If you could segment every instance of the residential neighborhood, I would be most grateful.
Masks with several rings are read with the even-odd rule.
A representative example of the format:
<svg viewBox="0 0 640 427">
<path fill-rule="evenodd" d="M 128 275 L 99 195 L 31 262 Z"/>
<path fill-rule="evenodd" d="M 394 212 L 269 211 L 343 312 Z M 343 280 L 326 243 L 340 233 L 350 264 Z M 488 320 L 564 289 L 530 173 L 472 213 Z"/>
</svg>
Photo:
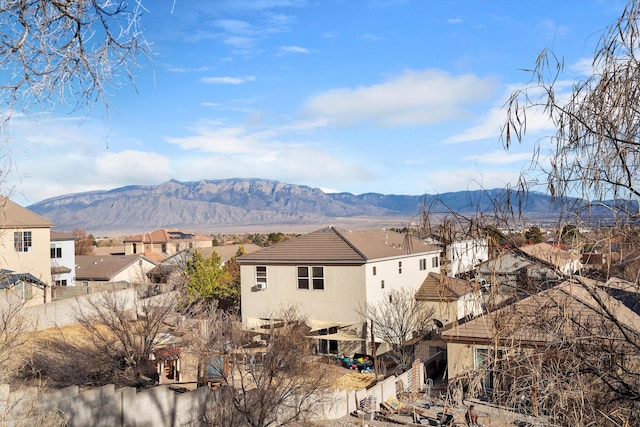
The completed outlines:
<svg viewBox="0 0 640 427">
<path fill-rule="evenodd" d="M 568 245 L 526 242 L 519 247 L 490 249 L 488 234 L 441 240 L 434 234 L 424 238 L 420 232 L 400 232 L 386 228 L 353 230 L 329 226 L 264 247 L 249 243 L 226 242 L 214 247 L 217 236 L 198 236 L 185 230 L 165 229 L 122 238 L 122 246 L 94 247 L 98 255 L 76 255 L 76 235 L 51 230 L 56 225 L 7 199 L 3 210 L 5 235 L 2 289 L 8 301 L 14 298 L 26 307 L 56 307 L 52 322 L 60 328 L 86 324 L 91 317 L 86 310 L 131 310 L 127 322 L 141 322 L 140 309 L 153 319 L 161 307 L 163 327 L 155 330 L 152 351 L 147 355 L 152 379 L 145 387 L 180 386 L 181 390 L 216 389 L 222 384 L 231 385 L 235 369 L 270 353 L 270 341 L 297 323 L 304 327 L 301 337 L 319 363 L 336 363 L 346 376 L 355 371 L 372 377 L 367 393 L 372 393 L 389 378 L 400 378 L 408 372 L 395 356 L 400 350 L 412 365 L 414 394 L 424 392 L 427 383 L 438 386 L 453 414 L 465 407 L 465 401 L 490 402 L 506 410 L 501 416 L 544 419 L 554 412 L 553 397 L 541 389 L 533 395 L 531 389 L 552 381 L 561 382 L 564 371 L 548 372 L 546 365 L 529 366 L 533 357 L 555 358 L 549 351 L 550 344 L 559 352 L 572 351 L 564 343 L 604 333 L 610 336 L 635 333 L 640 322 L 640 295 L 630 281 L 618 277 L 601 282 L 584 276 L 595 267 L 580 263 L 580 254 Z M 224 331 L 219 316 L 204 318 L 180 313 L 180 294 L 193 309 L 212 302 L 228 286 L 238 286 L 238 325 L 250 340 L 240 348 L 215 343 L 204 354 L 197 343 L 209 329 Z M 402 331 L 390 316 L 374 321 L 371 313 L 382 307 L 392 307 L 396 315 L 427 319 Z M 211 261 L 208 281 L 216 290 L 210 295 L 190 284 L 197 276 L 197 260 Z M 517 388 L 524 401 L 513 400 L 514 379 L 526 369 L 541 377 L 518 380 Z M 382 405 L 373 412 L 393 417 L 394 411 Z M 394 329 L 404 337 L 398 341 L 386 334 L 385 328 Z M 621 254 L 601 252 L 600 258 L 615 260 Z M 409 311 L 402 312 L 404 294 L 410 296 Z M 389 396 L 381 391 L 380 399 L 403 398 L 402 392 Z M 351 412 L 323 412 L 327 417 L 346 416 Z M 396 413 L 396 422 L 402 422 L 402 413 Z"/>
</svg>

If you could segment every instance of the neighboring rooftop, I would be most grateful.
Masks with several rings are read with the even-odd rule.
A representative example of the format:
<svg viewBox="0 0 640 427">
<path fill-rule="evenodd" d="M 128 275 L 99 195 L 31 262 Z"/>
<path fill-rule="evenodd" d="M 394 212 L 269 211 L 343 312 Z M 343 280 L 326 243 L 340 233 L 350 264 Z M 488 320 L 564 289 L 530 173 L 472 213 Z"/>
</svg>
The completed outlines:
<svg viewBox="0 0 640 427">
<path fill-rule="evenodd" d="M 141 255 L 112 255 L 102 256 L 78 255 L 76 258 L 76 280 L 91 280 L 98 281 L 109 280 L 117 274 L 139 260 L 145 259 L 155 265 L 156 263 Z"/>
<path fill-rule="evenodd" d="M 608 294 L 603 288 L 605 284 L 589 279 L 576 277 L 549 289 L 447 330 L 442 335 L 444 340 L 462 342 L 490 342 L 503 341 L 507 343 L 517 342 L 536 345 L 543 343 L 556 336 L 568 340 L 575 332 L 573 322 L 579 322 L 583 333 L 594 334 L 607 316 L 595 298 L 600 300 L 608 312 L 615 316 L 620 325 L 635 331 L 640 325 L 640 317 L 622 302 Z"/>
<path fill-rule="evenodd" d="M 539 243 L 537 244 L 527 245 L 519 247 L 518 249 L 525 254 L 531 257 L 549 264 L 559 268 L 563 267 L 568 263 L 579 259 L 578 255 L 572 253 L 546 243 Z"/>
<path fill-rule="evenodd" d="M 418 290 L 416 294 L 416 300 L 427 301 L 453 301 L 458 299 L 464 295 L 474 292 L 474 284 L 466 280 L 459 279 L 450 277 L 436 273 L 430 272 L 427 276 Z"/>
<path fill-rule="evenodd" d="M 75 240 L 78 238 L 77 237 L 69 233 L 58 232 L 54 230 L 50 231 L 50 241 L 64 241 Z"/>
<path fill-rule="evenodd" d="M 411 236 L 384 229 L 350 231 L 330 226 L 241 257 L 238 261 L 242 263 L 281 262 L 316 262 L 328 264 L 363 264 L 371 260 L 399 257 L 409 254 L 437 252 L 442 250 L 437 246 L 427 244 Z"/>
<path fill-rule="evenodd" d="M 5 197 L 0 197 L 0 228 L 48 228 L 53 227 L 53 223 L 41 216 L 21 206 Z"/>
<path fill-rule="evenodd" d="M 161 243 L 165 243 L 179 241 L 212 240 L 212 237 L 190 233 L 183 230 L 175 229 L 165 229 L 163 228 L 147 233 L 135 235 L 125 238 L 123 242 Z"/>
</svg>

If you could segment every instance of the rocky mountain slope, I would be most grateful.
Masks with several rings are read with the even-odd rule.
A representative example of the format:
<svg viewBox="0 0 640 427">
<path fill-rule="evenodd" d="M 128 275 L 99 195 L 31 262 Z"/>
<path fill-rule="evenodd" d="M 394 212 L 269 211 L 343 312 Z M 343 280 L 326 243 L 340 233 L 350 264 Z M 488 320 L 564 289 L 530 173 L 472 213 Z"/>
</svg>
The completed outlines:
<svg viewBox="0 0 640 427">
<path fill-rule="evenodd" d="M 356 195 L 349 193 L 324 193 L 321 189 L 260 179 L 226 179 L 191 182 L 170 181 L 154 186 L 129 186 L 106 191 L 97 191 L 65 195 L 48 199 L 29 206 L 31 210 L 53 221 L 57 230 L 69 230 L 78 227 L 91 232 L 97 231 L 108 232 L 148 231 L 164 227 L 172 227 L 212 232 L 218 229 L 249 228 L 284 225 L 339 224 L 341 220 L 360 218 L 397 220 L 404 225 L 409 218 L 417 217 L 423 203 L 433 212 L 445 212 L 451 210 L 458 212 L 492 211 L 495 203 L 505 198 L 504 190 L 468 191 L 435 195 L 387 195 L 375 193 Z M 547 195 L 531 195 L 523 211 L 552 212 Z"/>
</svg>

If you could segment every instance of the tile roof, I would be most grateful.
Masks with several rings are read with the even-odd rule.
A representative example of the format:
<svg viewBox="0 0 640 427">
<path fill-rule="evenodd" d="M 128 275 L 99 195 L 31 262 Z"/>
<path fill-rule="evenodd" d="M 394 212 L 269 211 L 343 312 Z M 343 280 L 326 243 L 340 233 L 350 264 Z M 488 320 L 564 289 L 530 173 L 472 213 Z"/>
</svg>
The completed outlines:
<svg viewBox="0 0 640 427">
<path fill-rule="evenodd" d="M 77 240 L 76 236 L 73 235 L 69 233 L 58 232 L 54 230 L 50 231 L 50 241 L 62 241 Z"/>
<path fill-rule="evenodd" d="M 413 237 L 387 230 L 368 230 L 350 231 L 332 227 L 327 227 L 238 258 L 240 263 L 286 263 L 309 262 L 329 264 L 363 264 L 371 260 L 397 257 L 401 257 L 407 254 L 417 254 L 431 252 L 438 252 L 442 250 L 437 246 L 426 244 Z"/>
<path fill-rule="evenodd" d="M 109 280 L 117 274 L 142 258 L 155 264 L 156 263 L 141 255 L 110 255 L 104 256 L 82 255 L 76 256 L 76 280 Z"/>
<path fill-rule="evenodd" d="M 571 252 L 563 250 L 555 246 L 545 243 L 537 243 L 539 244 L 527 245 L 518 248 L 518 250 L 531 257 L 560 268 L 564 267 L 566 264 L 579 259 L 578 255 L 572 254 Z"/>
<path fill-rule="evenodd" d="M 167 229 L 163 228 L 147 233 L 135 235 L 125 238 L 124 242 L 162 243 L 164 243 L 186 240 L 194 241 L 197 240 L 212 240 L 211 237 L 191 233 L 178 229 Z"/>
<path fill-rule="evenodd" d="M 0 197 L 0 228 L 48 228 L 53 227 L 53 223 L 41 216 L 21 206 L 5 197 Z"/>
<path fill-rule="evenodd" d="M 597 303 L 593 295 L 602 301 L 608 311 L 614 314 L 622 326 L 635 330 L 640 329 L 640 316 L 602 289 L 603 283 L 581 277 L 568 280 L 554 287 L 452 328 L 444 332 L 442 336 L 445 341 L 485 343 L 519 343 L 531 345 L 539 345 L 553 339 L 570 339 L 575 333 L 573 322 L 579 322 L 583 333 L 593 334 L 606 318 L 601 307 Z"/>
<path fill-rule="evenodd" d="M 522 255 L 509 252 L 501 252 L 497 257 L 483 262 L 476 267 L 476 271 L 482 274 L 488 275 L 495 274 L 515 273 L 521 269 L 529 266 L 533 263 Z"/>
<path fill-rule="evenodd" d="M 415 296 L 417 300 L 424 301 L 451 301 L 456 300 L 465 295 L 474 292 L 474 283 L 464 280 L 450 277 L 436 273 L 430 272 L 427 276 L 418 290 Z"/>
</svg>

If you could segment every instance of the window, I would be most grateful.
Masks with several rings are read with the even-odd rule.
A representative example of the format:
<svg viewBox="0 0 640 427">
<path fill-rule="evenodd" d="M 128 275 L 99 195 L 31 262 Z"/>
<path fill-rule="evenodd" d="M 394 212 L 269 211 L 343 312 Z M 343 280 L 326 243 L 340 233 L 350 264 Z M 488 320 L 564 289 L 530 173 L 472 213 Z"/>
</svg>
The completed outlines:
<svg viewBox="0 0 640 427">
<path fill-rule="evenodd" d="M 384 289 L 385 287 L 385 285 L 384 280 L 381 280 L 381 289 Z"/>
<path fill-rule="evenodd" d="M 400 260 L 398 263 L 398 268 L 399 274 L 402 274 L 402 263 Z"/>
<path fill-rule="evenodd" d="M 166 243 L 162 243 L 161 246 L 161 251 L 162 253 L 166 253 L 167 251 L 167 245 Z"/>
<path fill-rule="evenodd" d="M 192 249 L 193 247 L 193 242 L 189 242 L 189 248 Z"/>
<path fill-rule="evenodd" d="M 338 354 L 338 341 L 334 340 L 318 339 L 318 350 L 317 348 L 319 354 Z M 320 330 L 319 333 L 320 336 L 334 334 L 336 334 L 338 331 L 337 327 L 331 327 L 331 328 Z"/>
<path fill-rule="evenodd" d="M 419 270 L 421 271 L 426 270 L 426 258 L 422 258 L 424 259 L 419 259 Z"/>
<path fill-rule="evenodd" d="M 261 286 L 266 289 L 267 281 L 267 267 L 265 266 L 256 266 L 256 284 L 257 286 Z"/>
<path fill-rule="evenodd" d="M 136 254 L 137 252 L 137 245 L 136 243 L 132 243 L 132 254 Z"/>
<path fill-rule="evenodd" d="M 391 293 L 389 293 L 389 303 L 393 303 L 393 294 Z"/>
<path fill-rule="evenodd" d="M 30 252 L 32 245 L 32 231 L 26 231 L 22 232 L 14 232 L 14 247 L 16 252 Z"/>
<path fill-rule="evenodd" d="M 377 267 L 375 266 L 373 266 L 373 275 L 375 276 L 377 273 Z"/>
<path fill-rule="evenodd" d="M 180 247 L 179 243 L 175 245 L 175 251 L 178 252 L 180 251 Z"/>
<path fill-rule="evenodd" d="M 432 260 L 432 267 L 435 268 L 439 267 L 439 257 L 433 257 Z"/>
<path fill-rule="evenodd" d="M 316 290 L 320 290 L 324 289 L 324 268 L 321 266 L 307 267 L 309 266 L 297 266 L 298 275 L 298 289 L 310 289 L 310 283 L 312 284 L 312 288 Z"/>
<path fill-rule="evenodd" d="M 324 280 L 323 267 L 312 267 L 313 275 L 313 289 L 317 289 L 320 290 L 324 289 Z"/>
<path fill-rule="evenodd" d="M 82 287 L 88 287 L 88 281 L 82 281 Z"/>
<path fill-rule="evenodd" d="M 309 289 L 309 267 L 300 267 L 299 265 L 298 270 L 298 289 Z"/>
<path fill-rule="evenodd" d="M 64 280 L 56 280 L 55 283 L 56 286 L 67 286 L 67 281 L 66 279 Z"/>
<path fill-rule="evenodd" d="M 62 258 L 62 248 L 58 247 L 51 247 L 50 250 L 50 256 L 52 259 L 61 258 Z"/>
</svg>

